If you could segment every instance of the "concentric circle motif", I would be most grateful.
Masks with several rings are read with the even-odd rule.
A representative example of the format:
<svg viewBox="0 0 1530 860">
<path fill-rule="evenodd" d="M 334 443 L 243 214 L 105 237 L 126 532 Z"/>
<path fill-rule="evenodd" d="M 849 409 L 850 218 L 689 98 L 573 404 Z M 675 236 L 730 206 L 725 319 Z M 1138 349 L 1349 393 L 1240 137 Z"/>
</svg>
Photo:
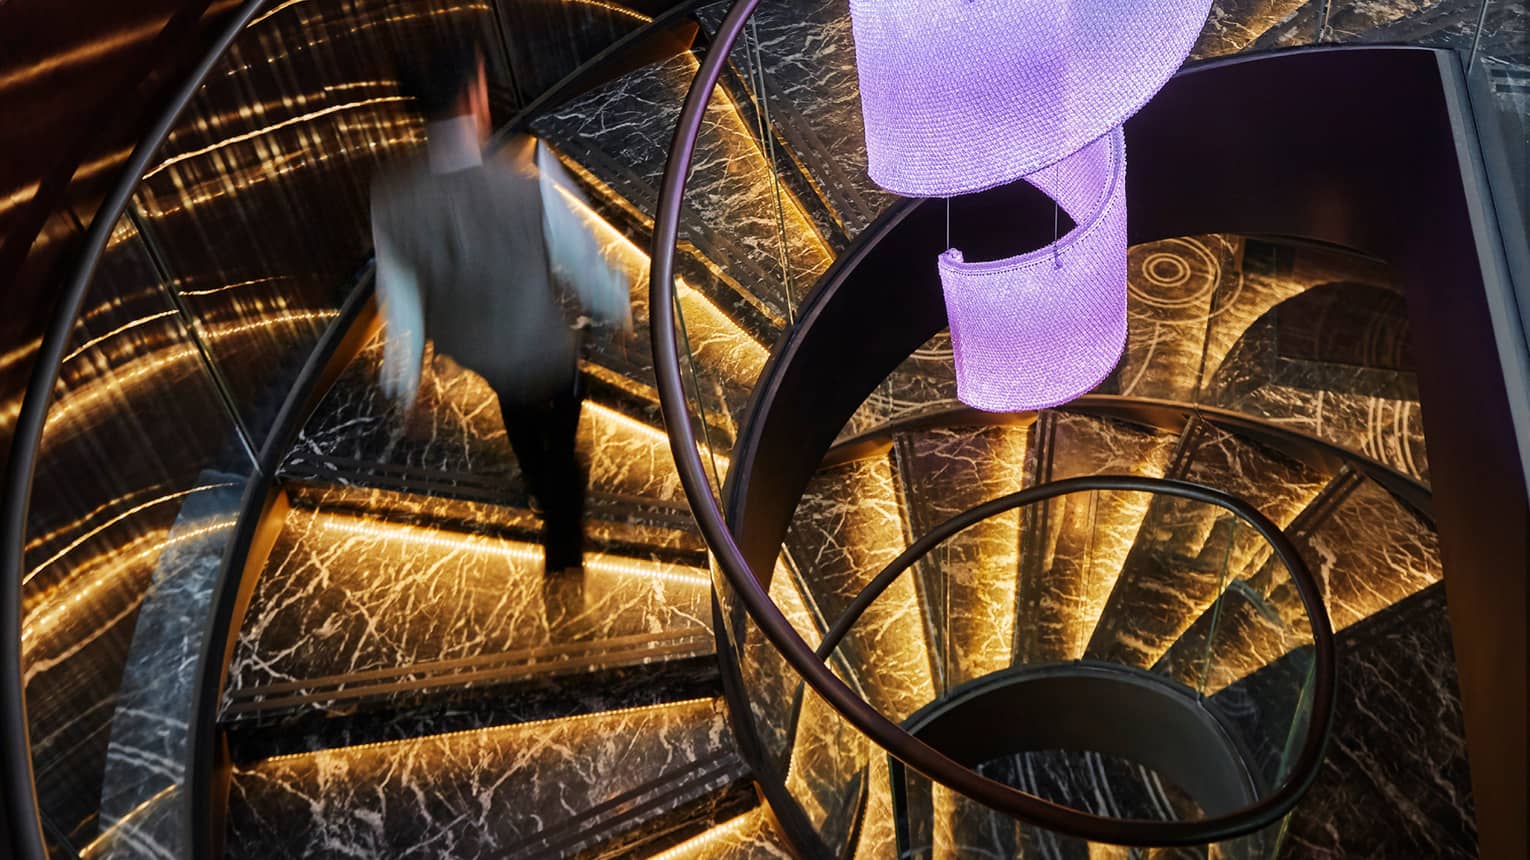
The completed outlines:
<svg viewBox="0 0 1530 860">
<path fill-rule="evenodd" d="M 1213 311 L 1212 298 L 1222 278 L 1222 267 L 1218 254 L 1201 241 L 1193 238 L 1177 238 L 1131 248 L 1128 252 L 1129 262 L 1128 270 L 1129 312 L 1133 318 L 1163 322 L 1189 321 L 1208 318 Z"/>
</svg>

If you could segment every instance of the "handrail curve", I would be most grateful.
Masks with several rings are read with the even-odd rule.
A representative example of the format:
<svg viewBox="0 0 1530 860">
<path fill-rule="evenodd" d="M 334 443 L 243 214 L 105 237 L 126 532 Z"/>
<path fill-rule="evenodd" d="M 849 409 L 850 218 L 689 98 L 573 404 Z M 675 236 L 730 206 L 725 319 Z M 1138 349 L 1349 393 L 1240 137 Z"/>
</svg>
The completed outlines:
<svg viewBox="0 0 1530 860">
<path fill-rule="evenodd" d="M 1320 730 L 1310 732 L 1283 790 L 1233 813 L 1191 822 L 1159 822 L 1101 817 L 1056 804 L 975 773 L 891 722 L 838 678 L 803 639 L 765 592 L 728 528 L 705 475 L 680 377 L 673 279 L 681 210 L 689 171 L 706 108 L 728 56 L 759 0 L 737 0 L 723 19 L 686 95 L 659 190 L 650 267 L 650 326 L 657 381 L 672 454 L 694 516 L 720 570 L 767 639 L 814 690 L 859 731 L 898 760 L 956 792 L 1018 819 L 1085 840 L 1126 845 L 1177 846 L 1206 844 L 1245 835 L 1272 824 L 1292 808 L 1317 775 L 1332 715 L 1335 682 L 1331 671 L 1317 673 L 1312 724 Z M 1331 627 L 1318 595 L 1304 591 L 1301 596 L 1314 625 L 1317 665 L 1332 668 L 1334 657 Z"/>
<path fill-rule="evenodd" d="M 826 632 L 816 652 L 820 659 L 827 660 L 870 605 L 906 571 L 953 535 L 981 521 L 1014 509 L 1072 493 L 1104 490 L 1137 491 L 1188 499 L 1222 507 L 1247 523 L 1269 543 L 1288 570 L 1306 606 L 1308 594 L 1322 608 L 1320 588 L 1292 542 L 1280 527 L 1246 501 L 1207 486 L 1177 479 L 1121 474 L 1103 474 L 1074 477 L 1040 484 L 984 502 L 950 517 L 922 536 L 891 561 L 865 585 Z M 1320 633 L 1315 626 L 1312 632 L 1315 643 Z M 1332 652 L 1332 629 L 1327 631 Z"/>
<path fill-rule="evenodd" d="M 8 824 L 11 855 L 28 860 L 44 860 L 48 856 L 42 815 L 36 795 L 20 644 L 22 616 L 21 583 L 25 565 L 23 549 L 31 495 L 46 417 L 69 340 L 102 255 L 141 178 L 209 74 L 239 36 L 267 6 L 270 0 L 244 0 L 217 32 L 201 57 L 170 95 L 158 117 L 135 146 L 90 221 L 39 346 L 14 427 L 0 504 L 0 763 L 0 824 Z M 489 143 L 496 150 L 508 135 L 525 129 L 538 113 L 572 96 L 584 73 L 674 24 L 695 7 L 697 0 L 680 3 L 617 40 L 558 81 L 507 121 Z M 281 453 L 268 444 L 253 454 L 256 474 L 271 477 Z M 351 300 L 368 291 L 367 275 L 373 260 L 367 253 L 351 278 Z"/>
<path fill-rule="evenodd" d="M 80 247 L 72 273 L 65 283 L 40 345 L 16 421 L 0 510 L 0 759 L 7 763 L 3 771 L 4 819 L 12 825 L 12 849 L 18 858 L 44 860 L 47 856 L 35 786 L 22 678 L 21 629 L 21 581 L 24 565 L 24 541 L 30 498 L 43 429 L 65 350 L 101 256 L 143 173 L 206 77 L 250 21 L 263 9 L 268 0 L 246 0 L 230 17 L 194 67 L 170 97 L 164 111 L 130 153 L 117 180 L 97 208 Z"/>
</svg>

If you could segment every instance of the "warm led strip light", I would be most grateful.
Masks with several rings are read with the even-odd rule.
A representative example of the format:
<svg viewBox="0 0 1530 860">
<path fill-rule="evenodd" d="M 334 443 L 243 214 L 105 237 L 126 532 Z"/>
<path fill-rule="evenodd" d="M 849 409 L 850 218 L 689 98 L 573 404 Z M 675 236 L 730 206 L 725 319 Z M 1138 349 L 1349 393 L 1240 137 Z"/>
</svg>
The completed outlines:
<svg viewBox="0 0 1530 860">
<path fill-rule="evenodd" d="M 757 808 L 707 830 L 654 856 L 649 860 L 679 860 L 683 858 L 715 856 L 718 843 L 723 841 L 736 839 L 754 825 L 762 812 Z"/>
<path fill-rule="evenodd" d="M 178 311 L 171 309 L 139 318 L 124 324 L 111 331 L 91 339 L 82 344 L 68 354 L 62 359 L 61 363 L 67 363 L 92 347 L 125 332 L 153 321 L 175 315 Z"/>
<path fill-rule="evenodd" d="M 579 214 L 583 222 L 604 238 L 604 247 L 614 249 L 621 265 L 639 280 L 645 280 L 651 261 L 647 254 L 628 237 L 567 189 L 556 186 L 566 203 Z M 704 294 L 689 285 L 683 278 L 675 276 L 676 294 L 684 305 L 690 305 L 692 317 L 698 310 L 707 316 L 706 322 L 718 327 L 731 329 L 737 343 L 743 343 L 749 365 L 745 373 L 752 373 L 745 382 L 757 377 L 769 357 L 765 348 L 736 325 Z"/>
<path fill-rule="evenodd" d="M 532 544 L 454 532 L 432 530 L 408 524 L 372 521 L 350 517 L 326 516 L 319 521 L 324 528 L 355 536 L 384 540 L 400 540 L 450 551 L 466 551 L 496 554 L 516 561 L 539 565 L 543 562 L 544 555 L 542 547 Z M 585 569 L 592 572 L 641 577 L 708 589 L 711 585 L 711 579 L 698 569 L 677 565 L 671 566 L 649 563 L 597 554 L 586 558 Z"/>
<path fill-rule="evenodd" d="M 146 180 L 180 162 L 205 155 L 234 144 L 247 141 L 281 129 L 344 111 L 385 103 L 395 103 L 407 101 L 404 96 L 383 96 L 358 101 L 328 106 L 319 110 L 297 116 L 257 129 L 230 137 L 215 143 L 171 157 L 145 173 L 143 179 Z"/>
<path fill-rule="evenodd" d="M 88 567 L 100 560 L 107 561 L 104 570 L 82 585 L 67 581 L 54 588 L 53 593 L 67 589 L 68 594 L 53 602 L 51 594 L 43 599 L 41 609 L 26 618 L 20 638 L 25 649 L 29 640 L 45 634 L 62 622 L 64 617 L 135 569 L 138 563 L 151 557 L 161 555 L 170 548 L 217 532 L 231 529 L 235 523 L 232 519 L 221 519 L 210 525 L 184 531 L 161 543 L 154 539 L 161 533 L 150 533 L 137 542 L 149 541 L 150 545 L 124 558 L 116 557 L 121 550 L 92 558 L 83 566 Z M 37 669 L 35 665 L 28 670 Z"/>
<path fill-rule="evenodd" d="M 195 487 L 190 489 L 165 495 L 139 504 L 125 511 L 78 537 L 52 556 L 29 570 L 22 580 L 24 585 L 45 569 L 78 547 L 83 543 L 110 527 L 139 512 L 162 503 L 183 498 L 194 493 L 206 490 L 212 490 L 234 486 L 233 481 Z"/>
<path fill-rule="evenodd" d="M 142 815 L 178 789 L 178 785 L 172 784 L 159 791 L 121 817 L 80 850 L 80 858 L 88 858 L 94 852 L 104 846 L 106 842 L 129 825 L 132 820 Z"/>
<path fill-rule="evenodd" d="M 348 754 L 355 752 L 383 749 L 424 742 L 435 742 L 475 735 L 484 736 L 501 733 L 534 729 L 554 725 L 569 725 L 584 721 L 690 707 L 712 702 L 712 698 L 700 697 L 691 699 L 596 712 L 569 717 L 552 718 L 527 722 L 460 730 L 452 732 L 375 742 L 315 751 L 291 753 L 271 757 L 263 760 L 256 766 L 291 760 L 310 758 L 325 754 Z"/>
<path fill-rule="evenodd" d="M 666 450 L 669 443 L 668 436 L 661 430 L 610 408 L 594 402 L 586 402 L 585 409 L 600 416 L 600 418 L 644 436 Z M 724 454 L 710 454 L 717 462 L 720 469 L 726 474 L 730 464 L 729 459 Z M 698 443 L 697 447 L 704 456 L 710 455 L 703 444 Z"/>
<path fill-rule="evenodd" d="M 571 0 L 569 1 L 582 5 L 590 6 L 630 17 L 644 23 L 651 23 L 653 19 L 651 17 L 620 5 L 602 0 Z"/>
</svg>

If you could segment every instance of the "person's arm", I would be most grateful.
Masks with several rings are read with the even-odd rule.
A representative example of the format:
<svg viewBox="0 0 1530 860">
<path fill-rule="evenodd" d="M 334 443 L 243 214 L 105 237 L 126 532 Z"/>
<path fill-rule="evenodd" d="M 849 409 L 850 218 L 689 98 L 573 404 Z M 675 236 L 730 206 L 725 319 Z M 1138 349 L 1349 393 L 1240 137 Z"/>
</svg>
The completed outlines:
<svg viewBox="0 0 1530 860">
<path fill-rule="evenodd" d="M 606 323 L 619 323 L 629 332 L 632 326 L 628 277 L 607 260 L 596 237 L 585 221 L 590 208 L 583 195 L 551 150 L 539 142 L 536 146 L 537 171 L 543 212 L 543 236 L 554 276 L 574 291 L 580 303 L 596 320 Z"/>
<path fill-rule="evenodd" d="M 401 258 L 378 218 L 374 206 L 373 219 L 373 234 L 376 257 L 376 291 L 386 326 L 383 363 L 381 373 L 381 387 L 386 395 L 403 403 L 406 409 L 412 407 L 418 391 L 424 347 L 423 301 L 415 273 Z"/>
</svg>

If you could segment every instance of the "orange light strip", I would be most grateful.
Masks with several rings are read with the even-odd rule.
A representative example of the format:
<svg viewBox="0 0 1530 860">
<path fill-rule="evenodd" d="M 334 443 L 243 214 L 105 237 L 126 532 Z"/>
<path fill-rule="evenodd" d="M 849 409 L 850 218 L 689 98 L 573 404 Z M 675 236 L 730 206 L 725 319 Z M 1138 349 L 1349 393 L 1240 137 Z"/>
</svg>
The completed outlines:
<svg viewBox="0 0 1530 860">
<path fill-rule="evenodd" d="M 568 1 L 581 5 L 591 6 L 615 13 L 627 16 L 644 23 L 651 23 L 653 19 L 651 17 L 620 5 L 602 0 L 570 0 Z"/>
<path fill-rule="evenodd" d="M 762 810 L 758 807 L 723 823 L 715 826 L 650 858 L 650 860 L 688 860 L 694 858 L 714 857 L 724 844 L 740 841 L 745 833 L 759 826 Z"/>
<path fill-rule="evenodd" d="M 712 703 L 714 699 L 702 697 L 650 705 L 603 711 L 569 717 L 556 718 L 471 729 L 361 744 L 308 752 L 289 753 L 264 759 L 257 766 L 286 761 L 311 758 L 322 755 L 384 749 L 426 742 L 442 741 L 467 736 L 482 736 L 542 728 L 557 725 L 572 725 L 611 717 L 678 709 Z"/>
<path fill-rule="evenodd" d="M 88 581 L 81 583 L 70 580 L 53 587 L 42 601 L 42 608 L 26 617 L 20 638 L 25 652 L 30 641 L 46 635 L 61 624 L 67 616 L 136 569 L 138 563 L 178 545 L 217 532 L 232 529 L 235 521 L 232 517 L 214 521 L 211 525 L 185 530 L 162 542 L 156 539 L 162 532 L 153 532 L 132 543 L 150 542 L 149 546 L 125 556 L 121 556 L 121 550 L 101 554 L 88 561 L 85 566 L 100 565 Z"/>
<path fill-rule="evenodd" d="M 129 509 L 81 535 L 46 560 L 29 570 L 23 578 L 23 585 L 29 582 L 45 569 L 84 543 L 112 526 L 137 513 L 162 503 L 183 498 L 197 492 L 235 486 L 234 482 L 225 482 L 217 484 L 205 485 L 166 495 L 144 502 Z"/>
<path fill-rule="evenodd" d="M 410 524 L 370 520 L 347 516 L 325 515 L 318 519 L 323 528 L 349 535 L 378 540 L 399 540 L 449 551 L 465 551 L 498 555 L 514 561 L 532 565 L 542 565 L 544 558 L 543 548 L 538 545 L 503 539 L 427 528 Z M 711 578 L 702 569 L 679 565 L 665 565 L 603 554 L 592 554 L 586 558 L 585 567 L 588 572 L 640 577 L 700 588 L 711 588 Z"/>
<path fill-rule="evenodd" d="M 172 309 L 140 318 L 124 324 L 113 330 L 83 343 L 64 357 L 61 362 L 67 363 L 92 347 L 125 332 L 156 320 L 175 315 L 176 311 Z"/>
<path fill-rule="evenodd" d="M 172 784 L 153 795 L 120 818 L 82 848 L 80 852 L 80 858 L 88 858 L 96 851 L 105 846 L 108 840 L 113 838 L 118 832 L 123 830 L 132 820 L 143 814 L 176 791 L 179 786 Z"/>
<path fill-rule="evenodd" d="M 178 163 L 208 154 L 232 145 L 250 140 L 281 129 L 344 111 L 386 103 L 394 103 L 408 101 L 404 96 L 383 96 L 358 101 L 329 106 L 316 111 L 286 119 L 277 123 L 237 135 L 207 146 L 171 157 L 145 173 L 143 179 L 146 180 Z"/>
</svg>

